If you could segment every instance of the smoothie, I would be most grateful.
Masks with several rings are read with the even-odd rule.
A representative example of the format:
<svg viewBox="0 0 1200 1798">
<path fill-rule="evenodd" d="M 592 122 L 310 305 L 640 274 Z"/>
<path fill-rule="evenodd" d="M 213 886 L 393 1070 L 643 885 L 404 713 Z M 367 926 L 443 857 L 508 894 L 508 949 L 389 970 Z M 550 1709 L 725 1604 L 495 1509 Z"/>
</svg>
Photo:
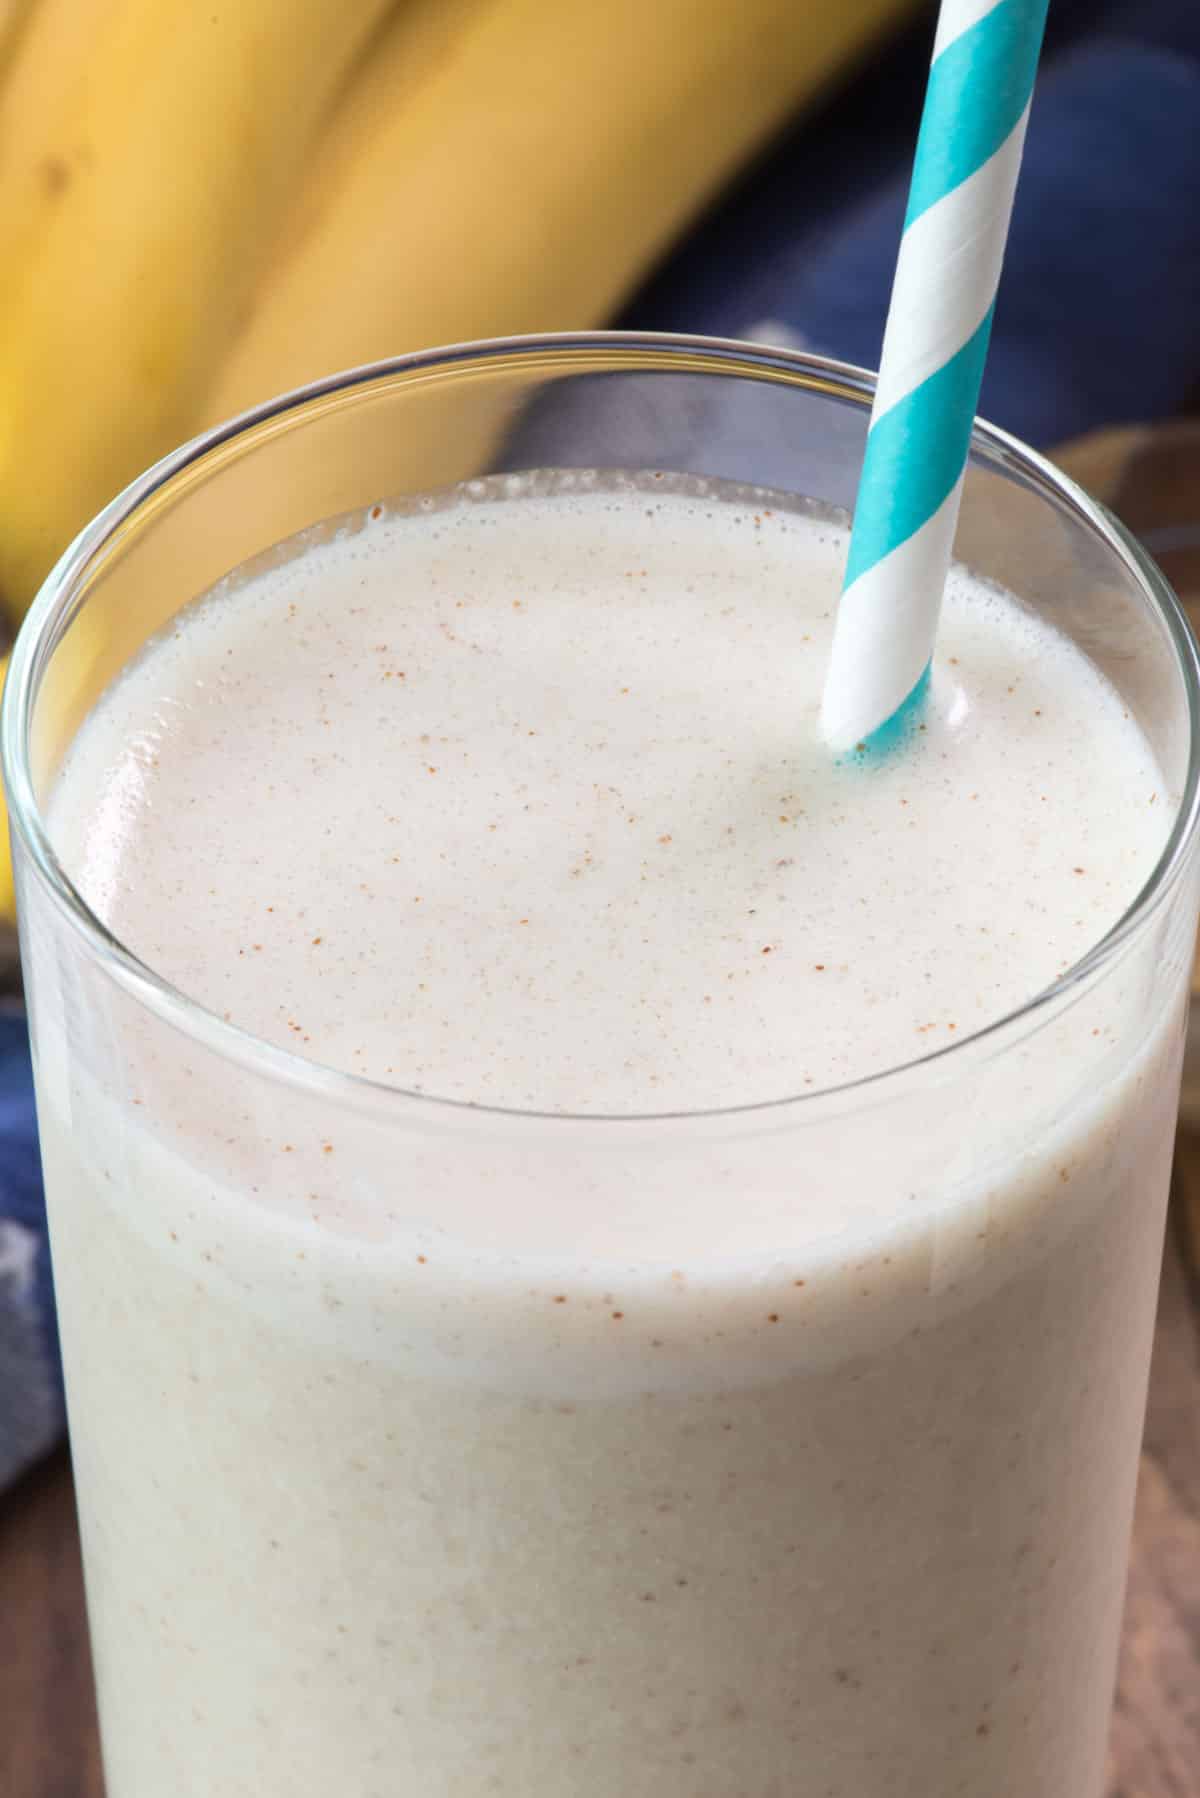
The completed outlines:
<svg viewBox="0 0 1200 1798">
<path fill-rule="evenodd" d="M 954 574 L 928 712 L 886 760 L 830 762 L 815 729 L 846 537 L 840 522 L 798 502 L 664 477 L 550 475 L 491 483 L 314 534 L 191 607 L 130 666 L 78 733 L 50 809 L 57 854 L 93 910 L 140 958 L 219 1019 L 205 1041 L 64 992 L 39 1025 L 39 1091 L 110 1798 L 613 1798 L 1097 1798 L 1101 1782 L 1177 1082 L 1179 1005 L 1148 1017 L 1145 955 L 1088 982 L 1001 1055 L 978 1036 L 1070 969 L 1134 901 L 1164 844 L 1175 799 L 1119 698 L 1083 655 L 1003 592 Z M 218 1039 L 236 1041 L 247 1071 L 236 1105 L 213 1100 Z M 87 1055 L 56 1056 L 57 1017 L 86 1018 Z M 27 946 L 48 990 L 55 960 L 50 926 Z M 848 1086 L 922 1058 L 912 1076 Z"/>
</svg>

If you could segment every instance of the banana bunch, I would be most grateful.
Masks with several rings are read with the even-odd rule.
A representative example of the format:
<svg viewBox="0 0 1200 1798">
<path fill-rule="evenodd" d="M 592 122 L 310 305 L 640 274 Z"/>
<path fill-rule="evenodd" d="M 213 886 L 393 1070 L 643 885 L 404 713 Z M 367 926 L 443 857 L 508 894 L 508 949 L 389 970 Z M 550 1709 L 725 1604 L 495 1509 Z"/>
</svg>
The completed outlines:
<svg viewBox="0 0 1200 1798">
<path fill-rule="evenodd" d="M 738 8 L 702 0 L 196 0 L 0 0 L 0 606 L 14 625 L 66 542 L 135 473 L 196 430 L 292 386 L 361 361 L 479 336 L 602 324 L 688 219 L 797 106 L 865 47 L 910 0 L 743 0 Z"/>
</svg>

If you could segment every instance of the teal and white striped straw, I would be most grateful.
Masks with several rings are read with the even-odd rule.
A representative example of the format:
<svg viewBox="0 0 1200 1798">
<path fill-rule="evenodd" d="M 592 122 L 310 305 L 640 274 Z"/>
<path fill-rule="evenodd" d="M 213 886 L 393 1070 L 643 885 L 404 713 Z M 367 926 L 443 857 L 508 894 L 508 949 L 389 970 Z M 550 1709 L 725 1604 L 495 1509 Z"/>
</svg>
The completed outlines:
<svg viewBox="0 0 1200 1798">
<path fill-rule="evenodd" d="M 1049 0 L 943 0 L 914 166 L 822 710 L 822 731 L 835 750 L 891 736 L 925 692 L 957 520 L 970 436 L 978 398 Z"/>
</svg>

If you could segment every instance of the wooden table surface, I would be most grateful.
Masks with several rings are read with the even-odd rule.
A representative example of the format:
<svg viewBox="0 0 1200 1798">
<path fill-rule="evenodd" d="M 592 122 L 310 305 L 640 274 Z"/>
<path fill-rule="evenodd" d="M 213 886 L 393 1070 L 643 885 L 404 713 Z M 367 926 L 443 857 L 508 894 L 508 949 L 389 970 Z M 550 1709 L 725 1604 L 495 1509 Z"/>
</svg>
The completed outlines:
<svg viewBox="0 0 1200 1798">
<path fill-rule="evenodd" d="M 1181 1140 L 1160 1308 L 1136 1520 L 1118 1697 L 1114 1717 L 1107 1798 L 1196 1798 L 1200 1790 L 1200 1137 Z M 61 1453 L 0 1502 L 0 1798 L 103 1798 L 69 1465 Z"/>
</svg>

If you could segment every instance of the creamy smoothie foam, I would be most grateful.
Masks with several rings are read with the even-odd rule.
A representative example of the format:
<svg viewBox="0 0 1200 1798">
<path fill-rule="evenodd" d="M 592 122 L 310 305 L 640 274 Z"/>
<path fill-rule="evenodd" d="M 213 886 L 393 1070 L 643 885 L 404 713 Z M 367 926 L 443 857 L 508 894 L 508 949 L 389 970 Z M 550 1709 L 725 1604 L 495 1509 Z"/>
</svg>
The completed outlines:
<svg viewBox="0 0 1200 1798">
<path fill-rule="evenodd" d="M 970 1090 L 940 1074 L 855 1111 L 828 1097 L 743 1118 L 648 1126 L 635 1117 L 802 1097 L 951 1046 L 1022 1004 L 1095 944 L 1136 896 L 1163 845 L 1174 802 L 1139 731 L 1083 656 L 1006 596 L 957 573 L 948 594 L 932 702 L 921 730 L 885 762 L 831 766 L 814 731 L 846 538 L 838 524 L 775 499 L 659 480 L 571 477 L 498 486 L 350 528 L 210 597 L 149 648 L 83 726 L 50 815 L 59 855 L 91 906 L 133 951 L 216 1014 L 297 1055 L 419 1095 L 401 1144 L 369 1094 L 342 1114 L 305 1089 L 245 1087 L 244 1107 L 214 1107 L 206 1052 L 163 1027 L 98 1035 L 93 1070 L 58 1077 L 43 1033 L 43 1148 L 60 1218 L 58 1270 L 112 1798 L 416 1798 L 620 1794 L 625 1798 L 1094 1798 L 1099 1788 L 1170 1136 L 1176 1017 L 1128 1039 L 1145 978 L 1131 963 L 1002 1058 L 981 1053 Z M 620 1117 L 536 1126 L 433 1101 Z"/>
</svg>

